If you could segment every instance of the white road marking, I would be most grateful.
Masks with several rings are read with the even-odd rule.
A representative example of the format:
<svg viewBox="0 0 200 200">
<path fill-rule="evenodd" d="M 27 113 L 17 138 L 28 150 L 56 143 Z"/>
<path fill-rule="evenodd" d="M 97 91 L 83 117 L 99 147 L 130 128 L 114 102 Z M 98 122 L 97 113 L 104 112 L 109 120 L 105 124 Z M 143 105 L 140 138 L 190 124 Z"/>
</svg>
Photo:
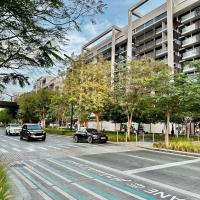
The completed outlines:
<svg viewBox="0 0 200 200">
<path fill-rule="evenodd" d="M 49 148 L 58 149 L 56 150 L 61 150 L 61 148 L 56 147 L 52 146 L 48 146 Z"/>
<path fill-rule="evenodd" d="M 158 151 L 151 149 L 153 150 L 149 149 L 145 149 L 145 151 L 148 151 L 161 154 L 175 155 L 176 156 L 188 158 L 198 158 L 195 156 L 190 155 L 186 155 L 170 152 L 172 153 L 163 151 Z"/>
<path fill-rule="evenodd" d="M 8 151 L 2 148 L 0 148 L 0 151 L 3 153 L 8 153 Z"/>
<path fill-rule="evenodd" d="M 195 160 L 179 161 L 181 162 L 170 163 L 159 165 L 147 167 L 137 169 L 129 170 L 124 171 L 124 173 L 129 174 L 127 175 L 132 174 L 139 173 L 149 171 L 163 169 L 176 166 L 184 165 L 193 163 L 200 162 L 200 159 L 193 159 Z"/>
<path fill-rule="evenodd" d="M 29 172 L 42 181 L 49 186 L 53 186 L 53 184 L 47 180 L 45 179 L 41 176 L 33 171 L 34 168 L 30 166 L 29 165 L 29 169 L 28 167 L 24 167 L 24 169 L 28 170 Z"/>
<path fill-rule="evenodd" d="M 130 157 L 139 159 L 151 161 L 156 162 L 156 160 L 144 157 L 132 155 L 125 153 L 118 153 L 118 155 L 121 155 Z"/>
<path fill-rule="evenodd" d="M 78 171 L 79 170 L 76 170 L 61 164 L 53 160 L 49 159 L 47 159 L 48 161 L 53 163 L 66 169 L 70 169 L 68 170 L 73 171 L 76 173 L 88 178 L 100 183 L 104 185 L 106 185 L 106 186 L 119 191 L 125 194 L 129 194 L 128 195 L 138 199 L 139 200 L 147 200 L 141 197 L 131 193 L 127 191 L 123 190 L 119 188 L 109 184 L 97 179 L 93 178 L 93 177 Z M 90 190 L 86 191 L 91 193 L 91 191 Z M 75 183 L 71 183 L 74 185 L 75 185 Z"/>
<path fill-rule="evenodd" d="M 15 169 L 12 169 L 18 176 L 19 177 L 25 182 L 33 189 L 36 190 L 37 188 L 37 186 L 35 185 L 28 179 Z"/>
<path fill-rule="evenodd" d="M 26 149 L 30 152 L 32 152 L 36 150 L 29 147 L 25 147 L 25 149 Z"/>
<path fill-rule="evenodd" d="M 46 195 L 43 191 L 39 190 L 37 190 L 37 191 L 44 200 L 53 200 L 53 199 Z"/>
<path fill-rule="evenodd" d="M 13 138 L 9 136 L 4 136 L 2 137 L 7 137 L 5 138 L 12 140 L 20 142 L 19 141 L 21 140 Z M 7 140 L 3 140 L 1 141 L 5 141 Z"/>
<path fill-rule="evenodd" d="M 70 180 L 62 176 L 55 172 L 54 172 L 51 170 L 47 168 L 42 166 L 42 165 L 39 164 L 34 161 L 29 161 L 31 162 L 38 166 L 54 175 L 63 180 L 67 182 L 68 183 L 70 183 L 80 189 L 87 192 L 88 193 L 97 198 L 103 200 L 104 200 L 106 199 L 97 194 L 93 192 L 92 191 L 85 188 L 75 183 L 74 183 Z M 27 164 L 26 164 L 27 166 L 29 165 Z"/>
<path fill-rule="evenodd" d="M 19 152 L 21 152 L 21 150 L 17 148 L 12 148 L 12 150 Z"/>
<path fill-rule="evenodd" d="M 15 169 L 12 170 L 19 176 L 17 177 L 19 177 L 26 183 L 34 190 L 45 200 L 53 200 L 53 199 L 46 195 L 44 192 L 37 188 L 37 186 L 32 183 L 29 179 L 24 176 Z"/>
<path fill-rule="evenodd" d="M 41 147 L 36 147 L 43 150 L 49 150 L 47 148 Z"/>
<path fill-rule="evenodd" d="M 55 190 L 64 196 L 71 200 L 76 200 L 75 198 L 64 191 L 58 187 L 56 186 L 52 183 L 47 180 L 38 174 L 31 170 L 35 170 L 34 169 L 33 167 L 29 165 L 28 167 L 23 167 L 39 179 L 49 186 L 50 186 Z M 23 164 L 25 164 L 24 161 Z"/>
<path fill-rule="evenodd" d="M 160 182 L 149 180 L 151 179 L 148 179 L 138 176 L 131 174 L 130 174 L 126 176 L 143 181 L 147 182 L 148 183 L 156 185 L 154 186 L 162 187 L 166 189 L 173 190 L 171 191 L 179 192 L 181 194 L 188 195 L 186 196 L 194 197 L 198 199 L 200 199 L 200 195 L 192 192 L 175 187 L 174 187 L 170 185 L 164 184 Z M 83 159 L 75 157 L 70 157 L 76 160 L 78 160 L 94 166 L 111 171 L 122 175 L 125 175 L 124 172 L 121 171 L 113 168 L 111 168 L 107 166 L 103 165 L 88 161 L 88 160 Z"/>
<path fill-rule="evenodd" d="M 40 164 L 35 162 L 36 161 L 28 161 L 38 166 L 44 170 L 47 171 L 52 174 L 62 179 L 68 183 L 71 183 L 72 181 L 64 177 L 49 169 L 45 167 Z M 29 166 L 31 166 L 26 163 L 24 163 L 25 165 Z"/>
<path fill-rule="evenodd" d="M 56 186 L 51 187 L 61 194 L 67 198 L 67 199 L 72 200 L 76 200 L 76 199 L 67 193 Z"/>
</svg>

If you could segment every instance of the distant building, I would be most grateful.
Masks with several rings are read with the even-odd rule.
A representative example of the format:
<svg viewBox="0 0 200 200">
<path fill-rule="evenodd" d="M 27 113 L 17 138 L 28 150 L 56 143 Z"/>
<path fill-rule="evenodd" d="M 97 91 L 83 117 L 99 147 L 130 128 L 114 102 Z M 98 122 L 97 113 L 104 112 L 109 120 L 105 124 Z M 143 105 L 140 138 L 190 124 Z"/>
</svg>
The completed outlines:
<svg viewBox="0 0 200 200">
<path fill-rule="evenodd" d="M 66 76 L 60 75 L 56 76 L 47 76 L 39 78 L 35 83 L 34 86 L 33 90 L 36 91 L 40 90 L 41 89 L 59 90 L 63 88 L 64 87 L 64 83 L 65 77 Z"/>
</svg>

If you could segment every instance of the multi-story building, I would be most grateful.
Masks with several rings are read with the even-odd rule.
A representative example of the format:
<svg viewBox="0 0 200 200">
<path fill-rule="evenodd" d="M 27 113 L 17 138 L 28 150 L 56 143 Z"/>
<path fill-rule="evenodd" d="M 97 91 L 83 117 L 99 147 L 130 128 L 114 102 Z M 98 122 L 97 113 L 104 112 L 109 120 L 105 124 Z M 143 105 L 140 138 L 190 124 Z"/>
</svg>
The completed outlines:
<svg viewBox="0 0 200 200">
<path fill-rule="evenodd" d="M 59 90 L 63 88 L 64 84 L 65 76 L 60 75 L 58 76 L 48 76 L 42 77 L 37 80 L 34 85 L 34 91 L 37 91 L 41 89 L 42 89 Z"/>
<path fill-rule="evenodd" d="M 171 67 L 172 71 L 183 71 L 194 75 L 194 70 L 187 64 L 188 62 L 196 59 L 200 59 L 200 0 L 167 0 L 166 3 L 150 12 L 145 15 L 143 15 L 137 11 L 138 8 L 146 5 L 144 4 L 150 0 L 141 0 L 128 10 L 128 25 L 122 28 L 115 26 L 113 26 L 90 41 L 82 47 L 82 52 L 87 56 L 88 60 L 92 60 L 98 57 L 101 53 L 106 59 L 111 61 L 111 70 L 113 78 L 117 78 L 117 75 L 124 66 L 119 63 L 126 63 L 127 60 L 138 59 L 145 57 L 148 57 L 163 61 Z M 136 20 L 132 21 L 132 16 L 136 16 Z"/>
</svg>

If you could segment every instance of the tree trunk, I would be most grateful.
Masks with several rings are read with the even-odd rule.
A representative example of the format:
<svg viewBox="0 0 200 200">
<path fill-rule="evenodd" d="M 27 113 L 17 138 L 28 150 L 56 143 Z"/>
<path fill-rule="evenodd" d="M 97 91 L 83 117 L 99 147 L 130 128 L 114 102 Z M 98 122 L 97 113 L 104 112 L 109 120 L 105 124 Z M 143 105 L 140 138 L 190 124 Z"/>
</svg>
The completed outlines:
<svg viewBox="0 0 200 200">
<path fill-rule="evenodd" d="M 165 144 L 168 148 L 169 144 L 169 140 L 170 128 L 170 113 L 169 109 L 166 113 L 166 127 L 165 140 Z"/>
<path fill-rule="evenodd" d="M 100 117 L 100 113 L 98 111 L 96 114 L 95 112 L 96 120 L 96 128 L 99 133 L 100 130 L 100 125 L 99 121 Z"/>
<path fill-rule="evenodd" d="M 132 113 L 130 114 L 128 114 L 128 121 L 127 134 L 128 139 L 130 139 L 131 133 L 132 117 Z"/>
</svg>

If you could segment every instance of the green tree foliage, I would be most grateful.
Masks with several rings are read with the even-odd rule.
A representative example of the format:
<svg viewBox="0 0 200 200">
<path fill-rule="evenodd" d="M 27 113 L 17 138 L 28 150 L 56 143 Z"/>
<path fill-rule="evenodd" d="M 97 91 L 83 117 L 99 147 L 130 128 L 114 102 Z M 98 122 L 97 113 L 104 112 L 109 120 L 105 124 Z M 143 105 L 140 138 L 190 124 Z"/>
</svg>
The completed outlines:
<svg viewBox="0 0 200 200">
<path fill-rule="evenodd" d="M 132 123 L 133 118 L 137 118 L 139 105 L 141 101 L 143 96 L 148 93 L 150 94 L 151 90 L 150 86 L 151 82 L 160 70 L 166 68 L 166 66 L 162 63 L 151 59 L 145 58 L 146 59 L 138 60 L 134 60 L 127 64 L 126 69 L 119 74 L 119 80 L 121 87 L 115 89 L 115 97 L 120 106 L 122 107 L 127 116 L 128 120 L 128 136 L 130 139 L 130 134 Z"/>
<path fill-rule="evenodd" d="M 26 94 L 21 95 L 17 102 L 19 106 L 18 114 L 18 118 L 20 119 L 24 122 L 36 122 L 41 121 L 45 119 L 48 113 L 49 108 L 51 101 L 51 96 L 52 92 L 48 90 L 41 90 L 36 93 L 37 92 L 24 93 Z"/>
<path fill-rule="evenodd" d="M 51 117 L 51 119 L 55 119 L 57 122 L 61 124 L 61 126 L 64 126 L 64 122 L 66 121 L 66 117 L 69 116 L 70 110 L 69 112 L 70 107 L 68 101 L 68 97 L 62 92 L 58 91 L 51 95 L 51 102 L 49 108 L 49 114 Z"/>
<path fill-rule="evenodd" d="M 3 109 L 5 110 L 1 110 L 0 113 L 0 122 L 2 122 L 4 124 L 9 124 L 7 123 L 12 122 L 13 118 L 13 117 L 9 110 L 7 109 Z"/>
<path fill-rule="evenodd" d="M 89 0 L 85 1 L 75 0 L 36 0 L 32 1 L 28 0 L 2 0 L 0 4 L 0 69 L 5 72 L 0 74 L 0 83 L 1 89 L 8 83 L 12 81 L 14 83 L 18 82 L 22 86 L 28 82 L 28 78 L 17 71 L 10 73 L 7 69 L 20 69 L 28 66 L 35 67 L 49 67 L 62 60 L 59 53 L 60 49 L 68 43 L 68 34 L 70 30 L 75 30 L 80 31 L 81 22 L 86 16 L 92 20 L 92 16 L 98 13 L 102 13 L 104 6 L 103 0 Z"/>
</svg>

